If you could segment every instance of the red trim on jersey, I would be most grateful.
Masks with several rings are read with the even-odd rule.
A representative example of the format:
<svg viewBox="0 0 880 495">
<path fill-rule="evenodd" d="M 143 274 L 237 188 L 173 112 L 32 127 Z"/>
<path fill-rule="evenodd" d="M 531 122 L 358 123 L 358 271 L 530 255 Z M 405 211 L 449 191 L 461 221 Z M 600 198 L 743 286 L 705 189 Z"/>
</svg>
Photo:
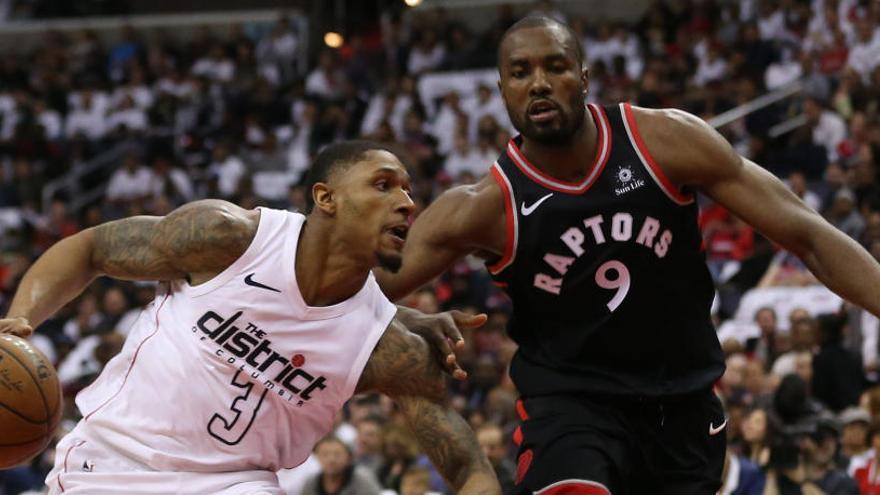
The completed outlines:
<svg viewBox="0 0 880 495">
<path fill-rule="evenodd" d="M 82 439 L 80 442 L 70 447 L 65 455 L 63 464 L 63 468 L 62 472 L 58 476 L 56 480 L 62 493 L 66 490 L 61 482 L 61 475 L 66 474 L 68 470 L 67 466 L 69 455 L 71 454 L 72 450 L 79 447 L 86 442 Z"/>
<path fill-rule="evenodd" d="M 137 361 L 137 357 L 142 346 L 159 331 L 159 311 L 161 310 L 169 296 L 167 294 L 156 310 L 155 325 L 156 325 L 154 331 L 142 340 L 138 345 L 128 369 L 123 380 L 122 384 L 116 392 L 103 403 L 83 418 L 84 421 L 88 421 L 89 418 L 105 406 L 121 392 L 133 368 Z"/>
<path fill-rule="evenodd" d="M 610 490 L 600 483 L 591 481 L 570 479 L 554 483 L 540 490 L 534 492 L 534 495 L 611 495 Z"/>
<path fill-rule="evenodd" d="M 558 192 L 570 194 L 581 194 L 585 192 L 596 182 L 607 162 L 611 152 L 612 136 L 608 119 L 603 108 L 589 103 L 588 108 L 592 114 L 598 130 L 596 155 L 588 171 L 587 177 L 580 183 L 575 183 L 558 180 L 544 173 L 537 167 L 531 164 L 512 139 L 508 142 L 507 152 L 509 157 L 526 176 L 541 186 Z"/>
<path fill-rule="evenodd" d="M 528 449 L 522 453 L 517 460 L 517 466 L 515 482 L 518 485 L 522 480 L 528 471 L 530 467 L 533 460 L 534 454 L 531 449 Z"/>
<path fill-rule="evenodd" d="M 518 447 L 522 444 L 523 440 L 523 435 L 522 430 L 520 426 L 517 426 L 513 433 L 512 438 L 514 444 Z"/>
<path fill-rule="evenodd" d="M 632 138 L 645 162 L 650 168 L 652 174 L 666 194 L 679 203 L 689 203 L 694 200 L 693 195 L 686 194 L 674 186 L 651 155 L 638 129 L 632 110 L 631 104 L 627 103 L 623 103 L 624 113 Z"/>
<path fill-rule="evenodd" d="M 500 167 L 496 162 L 490 169 L 490 173 L 499 185 L 502 191 L 504 198 L 506 232 L 505 249 L 504 254 L 499 261 L 489 266 L 488 269 L 491 274 L 497 274 L 509 265 L 512 261 L 515 253 L 516 245 L 516 227 L 517 213 L 515 209 L 513 194 L 510 186 Z"/>
<path fill-rule="evenodd" d="M 524 406 L 522 399 L 518 399 L 515 404 L 515 408 L 520 420 L 525 421 L 529 419 L 529 416 Z"/>
</svg>

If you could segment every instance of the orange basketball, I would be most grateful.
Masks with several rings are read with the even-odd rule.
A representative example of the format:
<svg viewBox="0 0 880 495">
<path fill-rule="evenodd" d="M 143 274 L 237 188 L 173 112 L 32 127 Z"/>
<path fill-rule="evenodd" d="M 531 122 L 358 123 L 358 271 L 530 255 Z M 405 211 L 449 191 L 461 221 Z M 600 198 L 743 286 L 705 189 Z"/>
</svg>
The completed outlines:
<svg viewBox="0 0 880 495">
<path fill-rule="evenodd" d="M 26 340 L 8 334 L 0 335 L 0 469 L 14 466 L 28 460 L 46 448 L 60 420 L 62 413 L 62 402 L 61 389 L 54 367 L 44 355 Z"/>
</svg>

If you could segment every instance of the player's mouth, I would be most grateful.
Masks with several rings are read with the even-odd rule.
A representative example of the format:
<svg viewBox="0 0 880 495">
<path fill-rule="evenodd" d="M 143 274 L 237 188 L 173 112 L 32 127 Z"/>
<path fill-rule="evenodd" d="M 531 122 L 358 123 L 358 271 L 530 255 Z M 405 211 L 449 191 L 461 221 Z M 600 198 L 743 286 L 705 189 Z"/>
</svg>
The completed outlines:
<svg viewBox="0 0 880 495">
<path fill-rule="evenodd" d="M 534 123 L 547 123 L 557 118 L 560 113 L 558 105 L 547 99 L 541 99 L 530 104 L 527 111 L 528 116 Z"/>
<path fill-rule="evenodd" d="M 391 238 L 393 242 L 398 248 L 402 248 L 405 242 L 408 233 L 409 227 L 408 223 L 404 222 L 400 222 L 402 223 L 395 224 L 390 227 L 386 228 L 385 233 Z"/>
</svg>

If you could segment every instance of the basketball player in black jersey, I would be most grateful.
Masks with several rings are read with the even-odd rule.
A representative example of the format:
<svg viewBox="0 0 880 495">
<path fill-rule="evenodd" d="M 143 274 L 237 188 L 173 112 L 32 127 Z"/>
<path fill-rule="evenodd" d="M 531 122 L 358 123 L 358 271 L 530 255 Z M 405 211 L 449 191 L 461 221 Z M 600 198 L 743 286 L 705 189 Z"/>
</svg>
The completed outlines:
<svg viewBox="0 0 880 495">
<path fill-rule="evenodd" d="M 719 487 L 724 455 L 726 418 L 711 387 L 724 371 L 723 356 L 709 315 L 714 288 L 701 250 L 694 193 L 700 190 L 782 246 L 801 257 L 819 279 L 840 296 L 880 315 L 880 267 L 862 248 L 806 206 L 769 172 L 735 153 L 729 144 L 704 121 L 679 110 L 648 110 L 624 104 L 607 106 L 583 105 L 590 84 L 577 38 L 568 27 L 549 18 L 531 17 L 511 26 L 499 46 L 500 89 L 512 122 L 520 132 L 479 183 L 448 190 L 420 215 L 407 238 L 403 268 L 398 274 L 379 273 L 380 283 L 391 297 L 400 297 L 436 276 L 458 258 L 472 252 L 484 257 L 493 279 L 509 293 L 515 309 L 508 333 L 520 345 L 509 372 L 523 399 L 516 405 L 523 423 L 514 435 L 519 448 L 516 493 L 647 495 L 715 494 Z"/>
</svg>

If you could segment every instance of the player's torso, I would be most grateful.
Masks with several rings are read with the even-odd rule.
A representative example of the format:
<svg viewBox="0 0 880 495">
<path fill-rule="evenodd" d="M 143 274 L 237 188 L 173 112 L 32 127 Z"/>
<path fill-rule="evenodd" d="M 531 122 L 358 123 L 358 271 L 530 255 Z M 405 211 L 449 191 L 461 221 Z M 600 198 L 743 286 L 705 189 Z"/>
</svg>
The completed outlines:
<svg viewBox="0 0 880 495">
<path fill-rule="evenodd" d="M 652 395 L 681 392 L 676 387 L 691 387 L 687 380 L 701 382 L 718 371 L 717 339 L 708 316 L 714 292 L 701 249 L 701 236 L 696 222 L 697 210 L 693 197 L 674 189 L 644 149 L 628 108 L 623 105 L 605 107 L 589 106 L 599 129 L 597 155 L 582 182 L 575 184 L 554 180 L 529 163 L 518 148 L 518 140 L 513 140 L 492 171 L 505 193 L 506 213 L 515 250 L 490 267 L 493 277 L 514 300 L 514 314 L 509 331 L 521 346 L 511 373 L 521 392 L 530 395 L 570 390 L 625 394 Z"/>
<path fill-rule="evenodd" d="M 318 308 L 307 307 L 300 296 L 294 277 L 294 255 L 302 216 L 264 209 L 255 241 L 242 258 L 214 279 L 194 287 L 177 281 L 146 310 L 127 341 L 122 353 L 110 362 L 95 384 L 76 397 L 85 419 L 79 426 L 148 469 L 178 471 L 220 471 L 292 467 L 305 460 L 316 440 L 331 430 L 335 414 L 352 394 L 366 360 L 393 315 L 394 308 L 381 293 L 371 276 L 360 293 L 338 305 Z"/>
</svg>

